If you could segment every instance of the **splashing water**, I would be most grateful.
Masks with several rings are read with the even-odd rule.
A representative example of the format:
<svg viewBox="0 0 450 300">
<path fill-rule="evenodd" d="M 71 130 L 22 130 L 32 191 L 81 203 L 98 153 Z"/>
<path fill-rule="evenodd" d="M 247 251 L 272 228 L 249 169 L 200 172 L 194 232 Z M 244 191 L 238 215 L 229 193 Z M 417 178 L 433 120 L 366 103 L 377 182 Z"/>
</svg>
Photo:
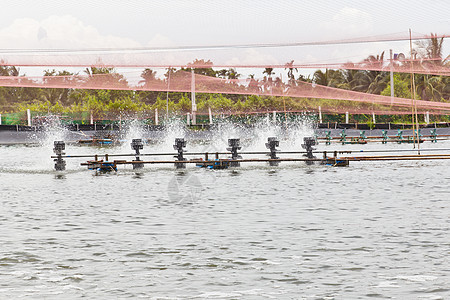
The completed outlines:
<svg viewBox="0 0 450 300">
<path fill-rule="evenodd" d="M 52 122 L 46 125 L 44 131 L 30 132 L 28 137 L 36 143 L 33 147 L 23 146 L 0 147 L 1 157 L 1 171 L 28 172 L 53 172 L 53 162 L 51 158 L 53 154 L 53 142 L 59 140 L 66 141 L 66 148 L 65 153 L 73 155 L 82 154 L 97 154 L 132 153 L 130 146 L 131 140 L 139 138 L 150 142 L 145 144 L 143 153 L 174 153 L 173 147 L 175 138 L 184 138 L 187 142 L 186 152 L 224 152 L 228 146 L 228 138 L 241 138 L 242 151 L 267 151 L 265 145 L 268 137 L 277 137 L 280 141 L 280 150 L 301 150 L 301 145 L 305 136 L 312 136 L 313 128 L 309 119 L 305 117 L 285 122 L 275 121 L 271 118 L 267 117 L 254 122 L 250 125 L 237 124 L 227 120 L 221 120 L 206 131 L 187 130 L 183 121 L 178 118 L 174 118 L 167 122 L 163 129 L 159 131 L 150 130 L 142 121 L 136 120 L 130 121 L 125 124 L 119 134 L 121 143 L 117 146 L 100 148 L 81 147 L 72 142 L 88 135 L 82 132 L 70 131 L 59 122 Z M 67 170 L 80 170 L 80 159 L 67 159 Z M 159 157 L 151 159 L 173 159 L 168 157 Z"/>
<path fill-rule="evenodd" d="M 130 150 L 130 144 L 133 139 L 141 139 L 145 140 L 147 135 L 148 135 L 148 131 L 145 127 L 145 125 L 142 121 L 138 120 L 133 120 L 129 121 L 126 121 L 122 127 L 119 136 L 120 144 L 119 148 L 121 152 L 126 152 Z"/>
</svg>

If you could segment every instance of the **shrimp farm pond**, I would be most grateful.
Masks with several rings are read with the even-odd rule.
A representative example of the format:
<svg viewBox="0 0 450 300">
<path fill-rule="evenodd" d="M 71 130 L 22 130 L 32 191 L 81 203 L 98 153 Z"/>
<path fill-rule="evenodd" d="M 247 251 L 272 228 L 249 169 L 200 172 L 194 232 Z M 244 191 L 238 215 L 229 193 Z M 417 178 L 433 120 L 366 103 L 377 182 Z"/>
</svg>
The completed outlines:
<svg viewBox="0 0 450 300">
<path fill-rule="evenodd" d="M 248 128 L 226 122 L 207 130 L 193 131 L 176 122 L 157 131 L 133 122 L 121 130 L 73 131 L 56 125 L 43 131 L 0 131 L 0 181 L 3 212 L 1 216 L 0 283 L 0 299 L 125 299 L 413 299 L 450 299 L 450 241 L 449 237 L 450 221 L 450 145 L 448 128 L 422 129 L 420 134 L 411 130 L 370 130 L 314 129 L 311 125 L 299 122 L 292 124 L 258 124 Z"/>
</svg>

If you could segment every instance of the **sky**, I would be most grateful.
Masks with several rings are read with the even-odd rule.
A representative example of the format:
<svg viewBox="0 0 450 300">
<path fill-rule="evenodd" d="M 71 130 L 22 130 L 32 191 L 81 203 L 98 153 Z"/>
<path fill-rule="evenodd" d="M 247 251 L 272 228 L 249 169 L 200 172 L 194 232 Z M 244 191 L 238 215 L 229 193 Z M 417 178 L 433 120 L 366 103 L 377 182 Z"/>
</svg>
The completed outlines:
<svg viewBox="0 0 450 300">
<path fill-rule="evenodd" d="M 311 1 L 281 0 L 276 1 L 258 0 L 228 0 L 224 1 L 208 0 L 149 0 L 121 1 L 114 0 L 40 1 L 2 0 L 2 17 L 0 21 L 0 59 L 24 65 L 39 62 L 65 64 L 101 61 L 106 63 L 155 64 L 159 63 L 168 65 L 189 62 L 196 58 L 210 60 L 216 64 L 231 65 L 255 64 L 259 65 L 282 64 L 293 60 L 297 63 L 311 63 L 360 61 L 370 55 L 376 55 L 393 48 L 394 53 L 409 53 L 409 41 L 338 45 L 290 47 L 205 49 L 199 50 L 170 50 L 160 51 L 104 53 L 96 51 L 87 52 L 38 54 L 35 49 L 73 49 L 82 50 L 98 48 L 121 49 L 125 48 L 158 47 L 166 48 L 196 46 L 263 44 L 312 42 L 380 36 L 407 36 L 409 29 L 418 34 L 450 34 L 450 0 L 415 1 L 396 0 L 360 1 L 336 0 Z M 15 55 L 7 53 L 8 49 L 32 49 L 25 54 Z M 444 57 L 449 54 L 450 44 L 448 37 L 444 43 Z M 22 67 L 29 75 L 43 69 Z M 259 72 L 252 69 L 240 73 Z"/>
</svg>

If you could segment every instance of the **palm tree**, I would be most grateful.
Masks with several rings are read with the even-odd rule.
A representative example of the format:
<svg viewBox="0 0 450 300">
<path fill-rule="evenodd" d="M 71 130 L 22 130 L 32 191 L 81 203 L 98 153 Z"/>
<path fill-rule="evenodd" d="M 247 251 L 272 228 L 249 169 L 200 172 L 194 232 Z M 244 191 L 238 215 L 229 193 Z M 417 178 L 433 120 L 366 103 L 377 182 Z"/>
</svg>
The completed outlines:
<svg viewBox="0 0 450 300">
<path fill-rule="evenodd" d="M 439 38 L 436 34 L 431 33 L 428 40 L 416 43 L 417 47 L 413 50 L 413 54 L 418 57 L 426 59 L 421 65 L 426 69 L 442 68 L 449 64 L 450 55 L 443 59 L 442 51 L 444 38 L 443 37 Z M 423 100 L 428 100 L 439 101 L 442 99 L 448 99 L 449 96 L 448 91 L 448 79 L 444 76 L 416 75 L 415 77 L 417 81 L 416 88 L 417 92 Z"/>
<path fill-rule="evenodd" d="M 424 59 L 426 60 L 420 64 L 426 68 L 432 68 L 436 66 L 444 66 L 447 59 L 442 60 L 442 49 L 444 38 L 438 38 L 437 34 L 431 33 L 429 39 L 425 41 L 420 41 L 416 42 L 416 46 L 412 52 L 412 56 L 416 59 Z"/>
<path fill-rule="evenodd" d="M 442 46 L 444 39 L 444 37 L 438 38 L 436 34 L 431 33 L 431 37 L 428 43 L 427 52 L 428 57 L 434 59 L 439 59 L 439 62 L 443 61 L 442 60 Z"/>
<path fill-rule="evenodd" d="M 263 74 L 267 74 L 267 75 L 270 79 L 272 75 L 276 73 L 274 71 L 273 73 L 273 68 L 265 68 L 265 71 L 264 69 Z"/>
<path fill-rule="evenodd" d="M 222 70 L 218 70 L 216 73 L 218 77 L 225 79 L 227 78 L 227 74 L 228 70 L 226 69 L 220 69 Z"/>
<path fill-rule="evenodd" d="M 147 87 L 151 85 L 149 84 L 153 81 L 157 80 L 156 77 L 156 71 L 154 71 L 148 68 L 147 68 L 141 73 L 140 77 L 144 80 L 139 81 L 138 84 L 144 83 L 144 87 Z"/>
<path fill-rule="evenodd" d="M 352 91 L 353 90 L 366 93 L 376 94 L 380 94 L 386 87 L 389 80 L 389 76 L 387 76 L 388 72 L 373 71 L 363 70 L 356 73 L 354 79 Z"/>
<path fill-rule="evenodd" d="M 115 73 L 115 72 L 114 68 L 102 67 L 96 67 L 92 66 L 89 68 L 87 68 L 83 71 L 90 77 L 94 76 L 92 75 L 103 74 L 111 74 Z"/>
<path fill-rule="evenodd" d="M 183 68 L 180 70 L 185 71 L 191 71 L 191 68 L 194 68 L 194 73 L 196 74 L 214 77 L 216 76 L 217 72 L 213 70 L 212 65 L 213 67 L 213 63 L 209 60 L 205 61 L 204 59 L 195 59 L 192 63 L 188 63 L 189 68 Z"/>
<path fill-rule="evenodd" d="M 101 98 L 103 102 L 107 102 L 133 95 L 133 91 L 127 90 L 128 86 L 128 82 L 126 78 L 121 74 L 116 72 L 114 68 L 106 67 L 95 67 L 93 66 L 84 70 L 84 71 L 89 77 L 84 79 L 84 84 L 88 87 L 97 88 L 94 90 L 83 90 L 83 97 L 91 96 L 96 97 L 99 99 Z M 107 95 L 107 97 L 102 97 L 102 95 Z"/>
<path fill-rule="evenodd" d="M 311 79 L 309 74 L 308 77 L 306 77 L 302 74 L 300 74 L 297 80 L 300 81 L 306 82 L 308 83 L 312 83 L 312 79 Z"/>
<path fill-rule="evenodd" d="M 339 88 L 347 89 L 350 90 L 354 90 L 354 89 L 357 84 L 357 79 L 358 73 L 361 71 L 354 69 L 354 64 L 352 63 L 347 63 L 343 65 L 349 69 L 342 69 L 341 72 L 342 77 L 343 81 L 339 86 Z"/>
<path fill-rule="evenodd" d="M 379 71 L 374 71 L 365 70 L 358 72 L 355 79 L 357 80 L 356 83 L 355 90 L 367 93 L 375 94 L 379 94 L 386 88 L 389 77 L 387 72 Z M 369 66 L 367 67 L 378 69 L 382 69 L 384 64 L 384 51 L 379 55 L 371 55 L 362 62 Z"/>
<path fill-rule="evenodd" d="M 294 71 L 297 72 L 298 70 L 298 69 L 293 67 L 294 60 L 291 61 L 285 64 L 285 70 L 288 70 L 287 75 L 289 79 L 289 85 L 294 86 L 296 82 L 295 80 Z"/>
<path fill-rule="evenodd" d="M 264 82 L 263 84 L 265 91 L 269 91 L 272 92 L 272 88 L 273 84 L 272 78 L 271 76 L 276 73 L 274 71 L 273 73 L 273 68 L 265 68 L 265 71 L 264 69 L 263 74 L 267 74 L 269 76 L 265 77 L 264 75 L 263 82 Z"/>
<path fill-rule="evenodd" d="M 21 69 L 14 67 L 16 66 L 0 66 L 0 76 L 19 76 L 20 70 Z M 3 62 L 2 60 L 1 62 Z"/>
<path fill-rule="evenodd" d="M 313 81 L 316 85 L 317 84 L 325 86 L 328 86 L 329 81 L 328 76 L 328 70 L 327 68 L 325 72 L 322 72 L 322 70 L 317 70 L 313 75 Z"/>
<path fill-rule="evenodd" d="M 424 100 L 441 101 L 445 88 L 446 84 L 442 76 L 431 76 L 426 74 L 424 75 L 415 75 L 416 83 L 416 91 L 418 95 L 420 95 L 421 99 Z"/>
<path fill-rule="evenodd" d="M 255 75 L 254 74 L 250 74 L 249 77 L 250 83 L 249 81 L 248 90 L 252 92 L 259 93 L 261 89 L 259 85 L 259 82 L 256 80 L 254 78 Z"/>
<path fill-rule="evenodd" d="M 226 74 L 228 79 L 233 80 L 233 79 L 237 79 L 242 75 L 238 73 L 235 69 L 231 68 L 227 71 L 227 73 Z"/>
<path fill-rule="evenodd" d="M 69 84 L 77 79 L 73 76 L 74 74 L 67 71 L 62 71 L 56 72 L 58 71 L 54 70 L 44 70 L 44 83 L 46 84 L 60 86 L 59 88 L 47 88 L 43 90 L 41 96 L 52 104 L 60 103 L 64 104 L 68 104 L 69 99 L 69 95 L 74 89 L 62 88 L 65 84 Z"/>
<path fill-rule="evenodd" d="M 318 70 L 313 74 L 313 79 L 312 81 L 316 84 L 332 87 L 340 87 L 340 86 L 343 82 L 344 81 L 343 76 L 340 70 L 336 70 L 326 69 L 325 72 Z"/>
<path fill-rule="evenodd" d="M 365 62 L 367 65 L 372 66 L 377 68 L 381 68 L 383 67 L 384 59 L 384 52 L 385 54 L 384 50 L 381 54 L 382 55 L 375 55 L 377 56 L 372 55 L 368 56 L 363 62 Z"/>
</svg>

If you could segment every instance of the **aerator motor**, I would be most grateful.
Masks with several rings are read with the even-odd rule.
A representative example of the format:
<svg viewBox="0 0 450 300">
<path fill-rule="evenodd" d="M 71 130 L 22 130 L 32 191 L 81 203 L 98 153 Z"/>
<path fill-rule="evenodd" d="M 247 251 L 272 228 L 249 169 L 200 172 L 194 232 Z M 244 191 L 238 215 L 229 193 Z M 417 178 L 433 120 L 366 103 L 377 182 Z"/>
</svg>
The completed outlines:
<svg viewBox="0 0 450 300">
<path fill-rule="evenodd" d="M 174 150 L 177 150 L 178 154 L 179 155 L 174 156 L 177 160 L 178 161 L 183 161 L 187 160 L 184 157 L 184 149 L 182 149 L 186 147 L 186 141 L 183 139 L 185 138 L 177 138 L 175 139 L 175 143 L 173 146 Z M 174 164 L 177 169 L 186 168 L 186 164 L 177 162 L 177 163 Z"/>
<path fill-rule="evenodd" d="M 266 148 L 270 150 L 270 154 L 267 155 L 271 158 L 269 159 L 278 159 L 280 158 L 276 156 L 276 152 L 280 151 L 275 147 L 279 147 L 279 140 L 275 137 L 268 137 L 268 142 L 265 144 Z M 276 161 L 269 161 L 269 165 L 272 166 L 278 166 L 280 162 Z"/>
<path fill-rule="evenodd" d="M 65 170 L 66 166 L 66 162 L 62 159 L 62 155 L 66 154 L 62 151 L 65 150 L 65 142 L 63 141 L 54 141 L 54 146 L 53 150 L 57 157 L 58 158 L 54 159 L 55 163 L 55 170 L 60 171 Z"/>
<path fill-rule="evenodd" d="M 131 147 L 134 151 L 135 150 L 136 159 L 134 160 L 133 161 L 133 169 L 141 169 L 145 166 L 144 165 L 143 163 L 139 163 L 142 161 L 139 156 L 140 154 L 140 150 L 144 149 L 143 148 L 143 143 L 142 139 L 133 139 L 131 143 Z"/>
</svg>

